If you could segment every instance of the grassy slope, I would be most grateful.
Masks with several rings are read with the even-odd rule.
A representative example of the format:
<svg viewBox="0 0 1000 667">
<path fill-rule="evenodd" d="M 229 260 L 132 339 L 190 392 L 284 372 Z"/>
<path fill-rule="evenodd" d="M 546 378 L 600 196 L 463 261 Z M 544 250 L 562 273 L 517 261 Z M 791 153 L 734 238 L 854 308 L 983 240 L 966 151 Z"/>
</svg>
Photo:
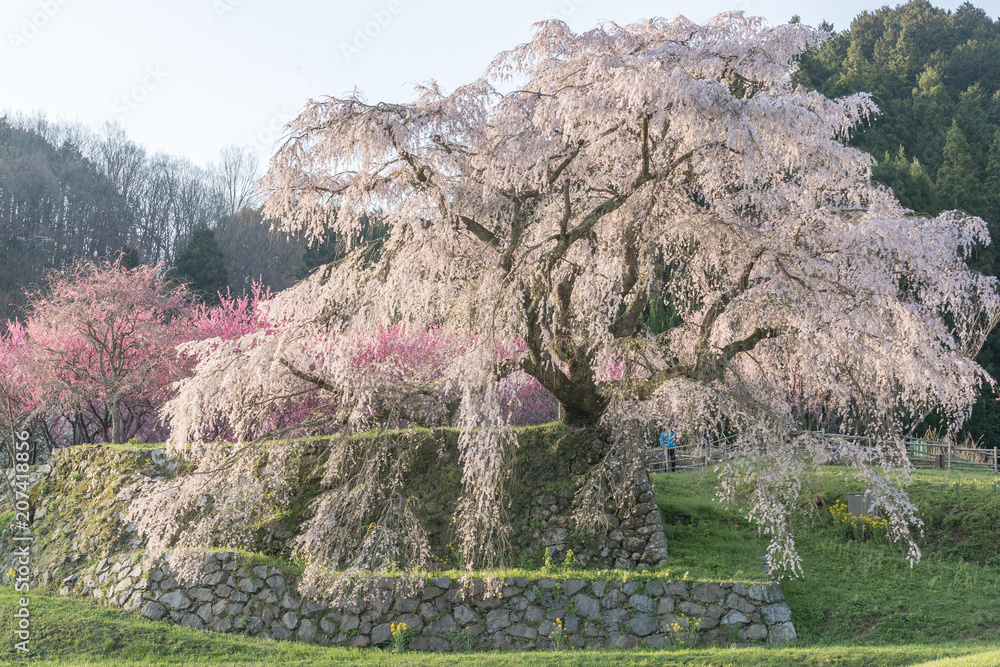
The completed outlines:
<svg viewBox="0 0 1000 667">
<path fill-rule="evenodd" d="M 824 520 L 825 509 L 818 512 L 816 520 L 800 522 L 798 542 L 806 572 L 805 577 L 784 585 L 802 639 L 807 642 L 880 644 L 912 642 L 929 643 L 958 640 L 1000 642 L 1000 570 L 997 559 L 997 542 L 1000 523 L 1000 487 L 969 483 L 983 476 L 965 472 L 921 471 L 909 491 L 926 524 L 923 537 L 918 540 L 924 556 L 912 569 L 899 548 L 880 543 L 845 540 Z M 812 494 L 826 503 L 847 490 L 842 473 L 827 470 L 811 487 Z"/>
<path fill-rule="evenodd" d="M 827 507 L 850 492 L 864 490 L 845 479 L 844 469 L 826 468 L 803 489 L 806 496 L 817 508 L 812 517 L 799 518 L 794 529 L 805 576 L 783 583 L 801 644 L 873 646 L 910 643 L 923 644 L 956 641 L 1000 643 L 1000 569 L 997 565 L 997 544 L 1000 521 L 1000 488 L 978 474 L 954 471 L 919 471 L 909 492 L 927 524 L 920 542 L 924 558 L 912 569 L 900 548 L 880 542 L 861 542 L 845 538 L 831 523 Z M 736 510 L 728 512 L 710 500 L 715 487 L 712 472 L 702 472 L 660 477 L 656 480 L 658 501 L 665 517 L 671 554 L 668 566 L 675 571 L 689 570 L 695 578 L 722 578 L 760 563 L 762 548 L 754 530 L 741 520 Z"/>
<path fill-rule="evenodd" d="M 574 485 L 573 468 L 582 467 L 594 435 L 587 430 L 575 429 L 554 423 L 518 428 L 518 443 L 508 487 L 509 506 L 505 508 L 515 536 L 523 537 L 523 545 L 516 539 L 511 545 L 510 562 L 520 567 L 539 567 L 542 563 L 543 551 L 540 544 L 524 537 L 537 531 L 537 526 L 526 513 L 536 495 L 571 495 Z M 461 468 L 459 464 L 458 428 L 412 429 L 364 433 L 351 436 L 351 441 L 403 440 L 409 457 L 402 487 L 417 518 L 427 531 L 433 559 L 438 569 L 447 570 L 459 565 L 452 543 L 456 542 L 451 521 L 461 490 Z M 310 514 L 309 506 L 319 493 L 324 464 L 329 453 L 324 443 L 326 436 L 301 440 L 315 444 L 315 449 L 303 448 L 303 458 L 296 461 L 297 491 L 290 501 L 275 505 L 259 523 L 255 543 L 247 545 L 249 550 L 280 559 L 289 557 L 290 545 L 286 540 L 280 549 L 271 538 L 272 528 L 283 534 L 299 534 L 301 524 Z M 76 448 L 76 455 L 113 458 L 115 454 L 124 459 L 132 452 L 164 446 L 157 444 L 127 443 Z M 75 493 L 66 480 L 56 490 L 64 495 Z M 570 547 L 579 550 L 580 541 L 571 534 Z M 4 509 L 0 497 L 0 513 Z"/>
<path fill-rule="evenodd" d="M 667 568 L 672 576 L 709 581 L 762 579 L 763 552 L 756 534 L 737 513 L 728 511 L 714 500 L 715 478 L 708 472 L 685 472 L 677 474 L 662 474 L 652 476 L 657 503 L 663 515 L 668 546 Z"/>
<path fill-rule="evenodd" d="M 1000 651 L 995 647 L 964 645 L 864 647 L 831 647 L 764 649 L 713 648 L 709 649 L 564 652 L 452 654 L 394 654 L 389 651 L 331 648 L 200 631 L 153 622 L 85 601 L 61 598 L 50 594 L 32 593 L 32 647 L 38 652 L 34 657 L 18 659 L 15 664 L 104 665 L 344 665 L 422 665 L 435 666 L 484 665 L 510 667 L 525 665 L 614 665 L 637 666 L 670 665 L 751 667 L 758 664 L 778 667 L 843 665 L 861 667 L 916 665 L 962 665 L 975 666 L 1000 664 Z M 0 609 L 13 610 L 17 598 L 8 586 L 0 590 Z M 0 648 L 0 663 L 14 663 L 15 653 L 7 639 Z M 12 619 L 6 612 L 0 619 L 0 635 L 11 637 Z"/>
<path fill-rule="evenodd" d="M 797 523 L 796 534 L 806 576 L 783 584 L 800 638 L 800 647 L 781 649 L 709 649 L 623 652 L 611 651 L 515 654 L 423 655 L 315 647 L 230 635 L 220 635 L 154 623 L 84 601 L 33 592 L 33 647 L 40 652 L 32 664 L 200 664 L 517 665 L 525 663 L 547 665 L 870 665 L 1000 665 L 1000 612 L 996 603 L 1000 589 L 996 526 L 1000 524 L 1000 487 L 970 483 L 975 474 L 931 471 L 919 473 L 910 493 L 925 515 L 924 560 L 911 570 L 899 550 L 883 544 L 846 540 L 827 519 L 825 507 Z M 758 576 L 762 550 L 755 531 L 734 511 L 728 511 L 714 503 L 712 472 L 657 476 L 657 501 L 664 513 L 670 550 L 669 577 L 696 579 L 750 579 Z M 805 489 L 810 499 L 825 505 L 855 488 L 844 481 L 842 471 L 828 468 Z M 0 590 L 0 610 L 14 609 L 16 596 L 9 587 Z M 13 626 L 9 613 L 0 617 L 0 635 L 10 637 Z M 8 640 L 0 645 L 0 662 L 14 655 Z"/>
</svg>

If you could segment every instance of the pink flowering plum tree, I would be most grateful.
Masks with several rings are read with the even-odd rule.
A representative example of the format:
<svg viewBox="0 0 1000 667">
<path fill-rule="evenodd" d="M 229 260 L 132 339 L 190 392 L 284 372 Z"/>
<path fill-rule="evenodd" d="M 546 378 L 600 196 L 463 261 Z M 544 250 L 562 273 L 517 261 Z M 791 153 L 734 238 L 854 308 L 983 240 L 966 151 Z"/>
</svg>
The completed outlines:
<svg viewBox="0 0 1000 667">
<path fill-rule="evenodd" d="M 184 288 L 171 287 L 164 276 L 165 267 L 141 265 L 129 270 L 119 263 L 80 262 L 62 273 L 52 273 L 48 288 L 29 294 L 29 314 L 22 328 L 14 328 L 10 335 L 23 330 L 26 369 L 24 385 L 34 418 L 40 419 L 48 430 L 58 429 L 61 415 L 75 432 L 75 441 L 123 442 L 153 425 L 170 386 L 184 374 L 186 363 L 175 351 L 177 343 L 191 338 L 192 332 Z"/>
<path fill-rule="evenodd" d="M 260 304 L 270 299 L 272 295 L 269 288 L 258 282 L 253 282 L 249 293 L 234 295 L 228 288 L 225 294 L 218 292 L 217 297 L 218 304 L 211 305 L 200 302 L 195 305 L 190 314 L 193 331 L 191 335 L 192 340 L 201 340 L 211 338 L 218 338 L 226 340 L 249 334 L 265 326 L 259 310 Z"/>
<path fill-rule="evenodd" d="M 49 288 L 29 295 L 29 313 L 25 322 L 11 321 L 0 338 L 0 427 L 8 452 L 0 454 L 0 467 L 14 460 L 9 449 L 15 434 L 30 430 L 33 445 L 49 451 L 56 446 L 101 440 L 111 442 L 137 436 L 148 442 L 162 441 L 167 434 L 158 412 L 172 392 L 171 384 L 191 373 L 195 359 L 177 352 L 179 343 L 212 338 L 226 340 L 252 333 L 263 326 L 257 310 L 259 303 L 271 297 L 269 291 L 257 284 L 246 295 L 219 294 L 218 304 L 189 306 L 186 290 L 174 288 L 163 277 L 164 267 L 142 266 L 129 270 L 116 263 L 81 263 L 65 273 L 52 274 Z M 115 411 L 120 415 L 120 433 L 116 436 Z M 226 432 L 226 424 L 219 425 L 220 432 Z"/>
<path fill-rule="evenodd" d="M 503 497 L 516 437 L 503 406 L 512 374 L 529 376 L 557 402 L 566 424 L 603 429 L 611 443 L 604 461 L 580 480 L 575 515 L 582 529 L 597 523 L 608 495 L 627 501 L 632 475 L 642 470 L 641 430 L 654 425 L 700 441 L 705 433 L 736 433 L 734 456 L 725 469 L 719 497 L 740 503 L 771 540 L 767 555 L 773 569 L 797 572 L 798 562 L 788 520 L 807 464 L 793 438 L 803 400 L 818 403 L 847 430 L 899 438 L 933 413 L 955 428 L 967 416 L 986 375 L 972 359 L 995 320 L 998 304 L 995 281 L 968 269 L 964 260 L 975 244 L 990 242 L 984 221 L 955 211 L 928 219 L 901 208 L 891 192 L 871 182 L 871 159 L 843 141 L 878 111 L 867 94 L 832 100 L 793 83 L 797 55 L 824 36 L 801 24 L 770 26 L 735 11 L 698 26 L 683 18 L 603 26 L 577 35 L 559 20 L 539 23 L 532 41 L 497 56 L 483 77 L 449 92 L 429 82 L 410 103 L 369 103 L 360 95 L 311 101 L 293 122 L 264 179 L 267 213 L 291 232 L 356 240 L 364 214 L 377 208 L 387 231 L 376 254 L 364 243 L 266 304 L 272 327 L 204 352 L 198 368 L 167 407 L 175 448 L 202 447 L 201 432 L 220 415 L 252 434 L 269 406 L 307 389 L 346 433 L 386 425 L 395 417 L 383 404 L 432 406 L 455 400 L 464 491 L 453 519 L 467 565 L 487 564 L 503 536 Z M 405 489 L 349 469 L 351 440 L 343 438 L 329 457 L 326 488 L 299 546 L 312 568 L 364 550 L 367 564 L 420 565 L 422 537 L 406 520 Z M 906 472 L 901 449 L 842 445 L 841 460 L 854 465 L 888 515 L 890 533 L 920 557 L 909 531 L 918 520 L 893 470 Z M 433 362 L 412 364 L 404 380 L 381 363 L 375 351 L 394 326 L 456 342 Z M 168 493 L 148 506 L 147 534 L 165 536 L 159 547 L 182 543 L 180 516 L 192 517 L 203 484 Z M 640 315 L 656 299 L 671 307 L 678 325 L 653 336 Z M 206 509 L 194 523 L 196 539 L 211 540 L 217 522 Z M 206 446 L 205 467 L 223 465 L 222 449 Z M 399 447 L 366 456 L 403 457 Z"/>
</svg>

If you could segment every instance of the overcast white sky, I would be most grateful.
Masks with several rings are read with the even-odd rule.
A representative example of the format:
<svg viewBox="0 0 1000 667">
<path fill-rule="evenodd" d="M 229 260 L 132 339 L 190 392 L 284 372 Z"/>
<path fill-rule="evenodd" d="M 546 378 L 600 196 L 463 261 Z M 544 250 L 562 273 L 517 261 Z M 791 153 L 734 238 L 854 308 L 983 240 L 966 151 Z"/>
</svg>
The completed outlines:
<svg viewBox="0 0 1000 667">
<path fill-rule="evenodd" d="M 133 138 L 155 151 L 184 155 L 202 165 L 216 158 L 223 145 L 253 145 L 265 159 L 282 127 L 310 97 L 344 94 L 356 86 L 371 100 L 405 101 L 411 98 L 411 83 L 437 79 L 447 90 L 479 76 L 494 55 L 529 39 L 533 22 L 549 18 L 563 18 L 576 32 L 592 28 L 605 19 L 624 24 L 642 18 L 682 14 L 700 23 L 722 11 L 741 10 L 781 24 L 797 13 L 810 26 L 826 19 L 842 30 L 858 12 L 887 4 L 882 0 L 702 0 L 698 2 L 626 0 L 511 0 L 489 2 L 437 0 L 0 0 L 0 110 L 45 111 L 52 119 L 77 120 L 95 129 L 108 120 L 122 121 Z M 975 1 L 995 18 L 1000 12 L 1000 0 Z M 933 0 L 935 5 L 954 10 L 962 0 Z"/>
</svg>

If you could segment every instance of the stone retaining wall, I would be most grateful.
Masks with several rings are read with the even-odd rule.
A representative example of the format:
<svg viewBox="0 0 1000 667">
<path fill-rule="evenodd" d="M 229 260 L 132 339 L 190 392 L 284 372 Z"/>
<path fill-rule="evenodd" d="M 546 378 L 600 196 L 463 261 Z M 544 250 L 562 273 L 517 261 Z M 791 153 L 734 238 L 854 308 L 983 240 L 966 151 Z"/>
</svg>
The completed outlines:
<svg viewBox="0 0 1000 667">
<path fill-rule="evenodd" d="M 356 598 L 338 606 L 302 599 L 296 592 L 297 577 L 228 552 L 206 553 L 201 581 L 180 585 L 167 562 L 150 568 L 139 555 L 99 562 L 93 571 L 65 583 L 60 593 L 88 595 L 154 620 L 165 620 L 195 628 L 345 646 L 386 646 L 391 640 L 391 623 L 405 622 L 414 650 L 520 649 L 525 650 L 553 648 L 561 631 L 562 645 L 572 647 L 662 647 L 683 637 L 673 629 L 698 619 L 697 638 L 707 643 L 788 643 L 797 640 L 790 612 L 777 583 L 694 583 L 683 581 L 598 581 L 512 578 L 505 579 L 499 597 L 486 597 L 482 579 L 464 584 L 446 577 L 429 580 L 420 592 L 398 593 L 396 579 L 381 578 L 368 602 Z"/>
<path fill-rule="evenodd" d="M 662 517 L 654 501 L 654 491 L 648 475 L 644 471 L 633 481 L 636 491 L 635 503 L 631 507 L 619 508 L 609 501 L 604 510 L 610 530 L 595 540 L 574 534 L 572 515 L 574 497 L 579 476 L 601 460 L 608 444 L 596 436 L 592 436 L 580 455 L 580 460 L 565 466 L 560 475 L 572 483 L 533 496 L 527 506 L 525 524 L 514 527 L 515 542 L 522 552 L 530 549 L 531 545 L 549 549 L 554 562 L 562 562 L 568 549 L 572 549 L 577 562 L 584 567 L 596 567 L 622 569 L 658 567 L 666 563 L 668 552 Z"/>
<path fill-rule="evenodd" d="M 483 581 L 429 580 L 420 592 L 406 591 L 393 579 L 379 579 L 376 594 L 338 604 L 304 599 L 296 592 L 299 577 L 225 551 L 205 554 L 204 573 L 197 582 L 180 584 L 168 562 L 150 562 L 141 554 L 142 542 L 124 518 L 124 510 L 133 498 L 136 483 L 149 476 L 162 474 L 170 462 L 157 460 L 156 451 L 111 451 L 104 448 L 84 448 L 59 453 L 50 464 L 33 469 L 30 481 L 44 488 L 32 491 L 33 530 L 36 539 L 32 562 L 34 584 L 56 588 L 63 594 L 80 595 L 154 619 L 218 631 L 350 646 L 387 645 L 392 622 L 405 622 L 414 650 L 523 649 L 550 648 L 557 644 L 572 647 L 658 647 L 679 639 L 690 619 L 699 619 L 698 638 L 709 643 L 788 643 L 797 640 L 790 612 L 776 583 L 695 583 L 680 581 L 609 581 L 505 579 L 498 598 L 485 595 Z M 567 523 L 570 493 L 560 488 L 536 495 L 530 502 L 531 525 L 523 525 L 520 539 L 550 549 L 557 563 L 571 545 L 592 565 L 650 568 L 666 558 L 666 539 L 647 478 L 632 512 L 612 516 L 614 529 L 603 544 L 576 545 Z M 8 583 L 12 527 L 0 533 L 1 583 Z M 595 437 L 589 457 L 598 455 L 602 444 Z"/>
</svg>

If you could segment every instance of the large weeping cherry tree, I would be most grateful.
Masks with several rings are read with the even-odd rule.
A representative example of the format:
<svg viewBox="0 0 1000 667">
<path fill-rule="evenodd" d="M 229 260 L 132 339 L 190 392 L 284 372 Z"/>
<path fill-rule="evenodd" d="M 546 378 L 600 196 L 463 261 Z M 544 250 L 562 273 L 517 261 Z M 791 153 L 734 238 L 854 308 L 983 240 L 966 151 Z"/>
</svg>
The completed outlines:
<svg viewBox="0 0 1000 667">
<path fill-rule="evenodd" d="M 796 56 L 823 37 L 804 25 L 768 26 L 763 20 L 729 12 L 701 27 L 681 18 L 602 27 L 577 35 L 559 20 L 538 24 L 533 41 L 497 56 L 483 77 L 448 94 L 432 82 L 407 104 L 369 103 L 360 95 L 311 101 L 294 121 L 265 178 L 267 213 L 293 232 L 355 240 L 366 214 L 377 209 L 388 232 L 377 249 L 358 241 L 348 256 L 274 298 L 268 309 L 271 328 L 230 344 L 198 347 L 203 362 L 166 410 L 179 448 L 198 442 L 208 423 L 222 418 L 258 436 L 267 430 L 253 410 L 287 404 L 288 397 L 309 392 L 315 406 L 301 424 L 331 421 L 344 433 L 388 424 L 399 412 L 371 406 L 414 402 L 429 418 L 460 424 L 464 494 L 453 521 L 469 566 L 488 564 L 504 543 L 504 484 L 516 438 L 499 406 L 505 383 L 530 375 L 558 401 L 566 424 L 601 428 L 612 444 L 604 462 L 581 480 L 574 514 L 584 528 L 599 523 L 601 506 L 641 464 L 639 432 L 651 424 L 700 441 L 711 433 L 737 434 L 735 455 L 724 468 L 719 498 L 739 501 L 769 539 L 768 559 L 774 569 L 799 570 L 788 522 L 807 463 L 832 455 L 855 467 L 888 515 L 890 532 L 920 558 L 910 531 L 920 523 L 904 492 L 906 461 L 901 448 L 840 445 L 835 453 L 793 434 L 805 414 L 821 412 L 845 430 L 899 439 L 934 414 L 956 429 L 989 379 L 973 359 L 999 312 L 994 280 L 970 271 L 964 260 L 975 244 L 990 242 L 983 221 L 953 211 L 934 218 L 915 216 L 870 179 L 871 159 L 844 141 L 877 111 L 867 94 L 833 100 L 793 84 Z M 344 443 L 328 458 L 323 495 L 298 545 L 311 565 L 420 565 L 427 539 L 413 523 L 398 485 L 406 442 L 388 437 L 377 454 Z M 415 337 L 431 335 L 450 342 L 404 373 L 371 363 L 370 342 L 400 327 Z M 150 516 L 183 515 L 206 485 L 152 495 Z M 216 506 L 246 512 L 250 501 L 233 476 L 215 487 Z M 654 336 L 640 315 L 657 299 L 673 311 L 678 325 Z M 148 519 L 147 532 L 171 545 L 185 542 L 179 519 Z M 202 518 L 196 539 L 208 539 L 225 520 Z M 228 457 L 208 446 L 206 468 Z M 223 487 L 240 499 L 221 500 Z"/>
</svg>

